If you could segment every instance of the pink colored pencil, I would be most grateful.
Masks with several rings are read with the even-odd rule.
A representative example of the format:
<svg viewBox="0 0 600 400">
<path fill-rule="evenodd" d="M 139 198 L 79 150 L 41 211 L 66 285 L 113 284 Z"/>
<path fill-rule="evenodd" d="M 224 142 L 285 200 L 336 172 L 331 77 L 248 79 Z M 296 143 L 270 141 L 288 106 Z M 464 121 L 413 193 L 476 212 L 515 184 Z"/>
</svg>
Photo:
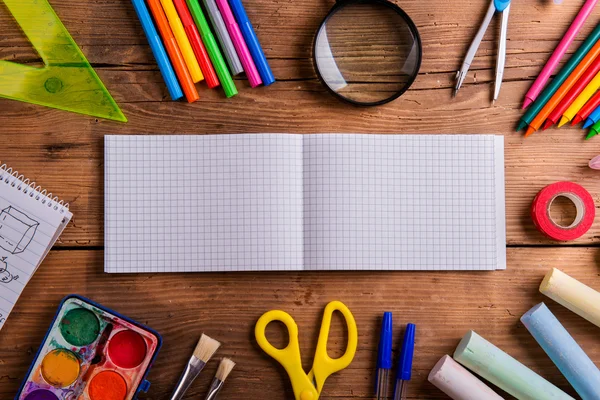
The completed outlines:
<svg viewBox="0 0 600 400">
<path fill-rule="evenodd" d="M 216 0 L 217 5 L 224 20 L 227 29 L 231 38 L 244 70 L 252 87 L 259 86 L 262 82 L 260 76 L 238 25 L 236 22 L 227 0 Z"/>
<path fill-rule="evenodd" d="M 587 0 L 563 37 L 540 73 L 526 94 L 522 109 L 524 109 L 530 105 L 535 100 L 542 90 L 570 45 L 585 22 L 593 10 L 598 0 Z"/>
</svg>

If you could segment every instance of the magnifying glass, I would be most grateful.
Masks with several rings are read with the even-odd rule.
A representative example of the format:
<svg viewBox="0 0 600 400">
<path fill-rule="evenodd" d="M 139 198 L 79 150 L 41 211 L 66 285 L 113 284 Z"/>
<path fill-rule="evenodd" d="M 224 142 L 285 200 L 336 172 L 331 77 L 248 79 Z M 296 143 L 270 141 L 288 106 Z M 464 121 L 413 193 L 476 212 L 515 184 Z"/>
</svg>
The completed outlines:
<svg viewBox="0 0 600 400">
<path fill-rule="evenodd" d="M 422 44 L 417 28 L 408 15 L 398 6 L 386 0 L 338 0 L 324 19 L 318 30 L 313 43 L 313 61 L 318 76 L 332 94 L 349 103 L 362 106 L 373 106 L 387 103 L 397 98 L 405 92 L 415 80 L 421 64 L 422 54 Z"/>
</svg>

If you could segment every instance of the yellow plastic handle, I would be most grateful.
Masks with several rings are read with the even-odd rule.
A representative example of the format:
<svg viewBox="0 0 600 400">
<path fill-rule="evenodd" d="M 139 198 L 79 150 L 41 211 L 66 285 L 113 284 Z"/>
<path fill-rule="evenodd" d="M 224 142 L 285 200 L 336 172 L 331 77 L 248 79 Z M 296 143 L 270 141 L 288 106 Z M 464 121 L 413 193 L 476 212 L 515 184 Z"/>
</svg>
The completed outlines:
<svg viewBox="0 0 600 400">
<path fill-rule="evenodd" d="M 315 355 L 312 372 L 319 394 L 322 390 L 326 379 L 332 374 L 348 367 L 354 358 L 357 349 L 358 333 L 356 322 L 350 310 L 341 301 L 332 301 L 325 308 L 320 332 Z M 348 341 L 345 353 L 340 357 L 336 359 L 332 359 L 327 352 L 327 346 L 332 316 L 335 311 L 341 312 L 346 322 L 348 331 Z"/>
</svg>

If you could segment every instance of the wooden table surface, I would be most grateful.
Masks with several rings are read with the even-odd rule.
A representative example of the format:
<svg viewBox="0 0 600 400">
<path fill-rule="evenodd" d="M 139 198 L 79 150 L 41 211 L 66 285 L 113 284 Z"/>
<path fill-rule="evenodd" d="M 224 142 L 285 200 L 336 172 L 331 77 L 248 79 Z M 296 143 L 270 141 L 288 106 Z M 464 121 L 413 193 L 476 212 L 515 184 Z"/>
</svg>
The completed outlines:
<svg viewBox="0 0 600 400">
<path fill-rule="evenodd" d="M 407 392 L 410 399 L 446 399 L 427 379 L 428 372 L 442 355 L 451 354 L 462 336 L 471 328 L 573 396 L 572 388 L 519 321 L 519 317 L 532 306 L 544 300 L 593 360 L 600 363 L 599 329 L 540 294 L 537 289 L 543 275 L 553 266 L 600 290 L 600 225 L 596 223 L 581 239 L 567 243 L 550 242 L 534 229 L 529 214 L 530 201 L 543 186 L 561 180 L 576 181 L 588 189 L 600 205 L 600 173 L 589 169 L 586 162 L 600 152 L 600 139 L 584 141 L 583 131 L 575 128 L 552 129 L 525 139 L 514 130 L 523 96 L 583 2 L 570 0 L 556 6 L 550 0 L 513 1 L 508 31 L 507 63 L 499 102 L 491 106 L 499 20 L 495 19 L 482 44 L 464 86 L 454 100 L 451 95 L 454 76 L 486 10 L 488 1 L 456 0 L 403 1 L 398 4 L 413 18 L 423 38 L 424 56 L 420 74 L 411 89 L 396 101 L 377 108 L 356 108 L 339 102 L 324 90 L 311 66 L 311 48 L 314 31 L 334 1 L 314 0 L 246 0 L 246 5 L 278 82 L 267 88 L 251 89 L 246 80 L 239 80 L 240 95 L 226 100 L 220 90 L 200 89 L 201 100 L 194 104 L 171 102 L 129 0 L 50 0 L 52 5 L 130 121 L 123 124 L 4 99 L 0 100 L 0 159 L 70 203 L 74 218 L 27 287 L 0 334 L 0 399 L 12 399 L 30 364 L 61 298 L 70 293 L 82 294 L 160 331 L 165 344 L 149 376 L 153 384 L 143 399 L 166 399 L 202 331 L 224 343 L 218 355 L 231 357 L 238 362 L 219 399 L 288 399 L 293 397 L 288 379 L 280 366 L 260 351 L 253 338 L 253 325 L 262 312 L 276 307 L 288 311 L 298 321 L 304 366 L 311 366 L 323 306 L 337 298 L 352 309 L 359 327 L 359 349 L 352 366 L 328 379 L 321 399 L 372 398 L 379 323 L 383 311 L 394 311 L 397 345 L 403 323 L 417 323 L 417 339 L 413 379 Z M 508 269 L 500 272 L 380 272 L 153 274 L 109 275 L 103 273 L 103 138 L 105 134 L 192 134 L 243 132 L 488 133 L 505 135 L 507 242 Z M 34 63 L 38 58 L 4 6 L 0 3 L 0 59 Z M 212 361 L 185 398 L 202 398 L 218 364 Z M 329 346 L 338 353 L 346 337 L 338 320 Z M 597 10 L 576 40 L 579 45 L 598 20 Z M 274 326 L 268 333 L 274 339 L 283 336 Z"/>
</svg>

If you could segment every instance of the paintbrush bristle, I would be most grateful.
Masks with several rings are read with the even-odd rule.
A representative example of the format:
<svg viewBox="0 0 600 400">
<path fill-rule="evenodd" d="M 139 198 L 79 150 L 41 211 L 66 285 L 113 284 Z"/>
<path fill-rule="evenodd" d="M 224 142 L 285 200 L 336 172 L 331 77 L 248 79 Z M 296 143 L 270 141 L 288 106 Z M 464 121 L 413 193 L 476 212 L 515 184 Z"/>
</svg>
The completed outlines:
<svg viewBox="0 0 600 400">
<path fill-rule="evenodd" d="M 223 358 L 220 363 L 217 370 L 215 377 L 221 381 L 225 381 L 228 376 L 236 364 L 231 359 L 227 358 Z"/>
<path fill-rule="evenodd" d="M 207 363 L 220 346 L 220 342 L 217 341 L 204 334 L 203 333 L 194 351 L 193 355 L 197 358 L 205 363 Z"/>
</svg>

